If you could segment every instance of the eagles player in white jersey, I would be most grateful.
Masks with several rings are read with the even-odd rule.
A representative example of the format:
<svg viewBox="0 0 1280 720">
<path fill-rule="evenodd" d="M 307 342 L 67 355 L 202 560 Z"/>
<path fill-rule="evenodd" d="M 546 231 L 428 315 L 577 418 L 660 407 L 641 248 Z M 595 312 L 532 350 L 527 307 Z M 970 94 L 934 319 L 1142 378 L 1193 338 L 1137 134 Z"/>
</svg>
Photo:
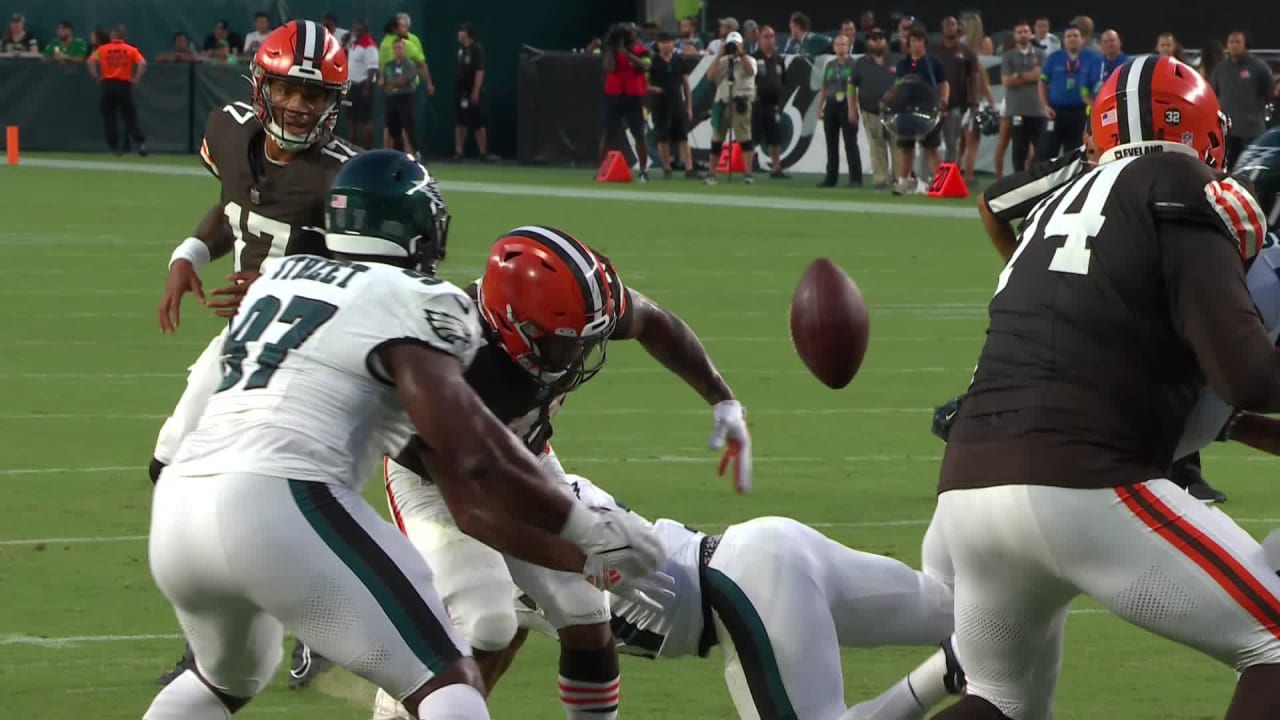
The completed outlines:
<svg viewBox="0 0 1280 720">
<path fill-rule="evenodd" d="M 244 298 L 223 348 L 224 376 L 194 430 L 186 436 L 155 487 L 149 550 L 153 577 L 174 608 L 194 654 L 195 664 L 157 694 L 143 720 L 223 720 L 246 704 L 268 683 L 280 661 L 285 627 L 324 655 L 393 694 L 418 718 L 488 719 L 480 673 L 431 584 L 431 571 L 411 543 L 364 501 L 358 490 L 375 459 L 401 449 L 417 431 L 423 457 L 461 525 L 478 537 L 524 559 L 560 570 L 581 572 L 604 590 L 658 570 L 662 546 L 648 526 L 627 512 L 585 508 L 540 469 L 533 455 L 490 413 L 462 377 L 482 336 L 475 308 L 463 291 L 419 271 L 438 256 L 449 218 L 438 190 L 426 169 L 394 151 L 374 151 L 351 160 L 337 176 L 329 196 L 326 241 L 336 260 L 307 255 L 269 259 Z"/>
<path fill-rule="evenodd" d="M 719 535 L 709 535 L 670 519 L 658 519 L 653 525 L 667 552 L 663 572 L 676 580 L 675 593 L 665 601 L 662 614 L 655 616 L 624 598 L 612 599 L 613 630 L 621 652 L 652 658 L 704 657 L 718 644 L 724 657 L 726 683 L 739 717 L 749 720 L 922 720 L 930 709 L 964 689 L 964 676 L 950 644 L 953 627 L 951 590 L 944 584 L 893 559 L 850 549 L 797 521 L 780 517 L 763 517 L 732 525 Z M 892 645 L 939 646 L 943 648 L 878 698 L 849 707 L 845 703 L 840 647 L 868 648 Z M 582 476 L 569 475 L 566 480 L 589 506 L 619 507 L 615 498 Z M 517 602 L 522 627 L 555 633 L 526 597 Z"/>
</svg>

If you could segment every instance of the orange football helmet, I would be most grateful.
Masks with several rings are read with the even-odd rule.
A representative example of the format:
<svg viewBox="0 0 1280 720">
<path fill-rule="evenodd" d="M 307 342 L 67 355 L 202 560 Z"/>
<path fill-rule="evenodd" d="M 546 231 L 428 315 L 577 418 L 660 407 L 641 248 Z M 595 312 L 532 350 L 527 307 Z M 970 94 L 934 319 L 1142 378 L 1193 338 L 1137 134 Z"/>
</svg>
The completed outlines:
<svg viewBox="0 0 1280 720">
<path fill-rule="evenodd" d="M 289 21 L 269 33 L 258 49 L 250 68 L 255 113 L 268 133 L 283 150 L 297 152 L 307 148 L 333 129 L 342 99 L 349 88 L 347 58 L 339 42 L 320 24 L 309 20 Z M 272 87 L 275 82 L 302 86 L 304 92 L 309 88 L 319 88 L 324 94 L 323 106 L 305 132 L 291 131 L 284 117 L 285 109 L 272 107 Z"/>
<path fill-rule="evenodd" d="M 569 234 L 552 227 L 523 226 L 506 233 L 493 245 L 486 270 L 479 284 L 478 297 L 482 315 L 508 355 L 541 383 L 565 392 L 589 379 L 604 365 L 606 341 L 625 308 L 625 293 L 609 262 Z"/>
<path fill-rule="evenodd" d="M 1101 162 L 1157 149 L 1175 149 L 1183 151 L 1187 148 L 1212 168 L 1221 171 L 1225 169 L 1225 140 L 1229 123 L 1212 88 L 1195 69 L 1170 57 L 1142 56 L 1129 61 L 1112 73 L 1102 86 L 1092 109 L 1090 133 Z"/>
</svg>

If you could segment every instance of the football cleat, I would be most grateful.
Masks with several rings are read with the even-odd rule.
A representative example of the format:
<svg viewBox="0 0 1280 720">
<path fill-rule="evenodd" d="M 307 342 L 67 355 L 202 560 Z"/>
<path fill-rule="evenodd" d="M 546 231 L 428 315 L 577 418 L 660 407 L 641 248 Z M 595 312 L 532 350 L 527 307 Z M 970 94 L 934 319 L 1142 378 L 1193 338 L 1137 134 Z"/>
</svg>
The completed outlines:
<svg viewBox="0 0 1280 720">
<path fill-rule="evenodd" d="M 1206 504 L 1220 504 L 1227 502 L 1227 496 L 1221 491 L 1210 485 L 1207 481 L 1201 477 L 1187 486 L 1187 492 L 1197 499 Z"/>
<path fill-rule="evenodd" d="M 315 653 L 300 640 L 295 640 L 295 646 L 293 651 L 288 684 L 289 689 L 293 690 L 306 688 L 319 675 L 331 668 L 333 662 Z"/>
<path fill-rule="evenodd" d="M 1194 453 L 1174 463 L 1171 469 L 1169 480 L 1183 488 L 1196 499 L 1207 504 L 1215 504 L 1224 503 L 1228 500 L 1226 495 L 1209 484 L 1203 477 L 1198 453 Z"/>
</svg>

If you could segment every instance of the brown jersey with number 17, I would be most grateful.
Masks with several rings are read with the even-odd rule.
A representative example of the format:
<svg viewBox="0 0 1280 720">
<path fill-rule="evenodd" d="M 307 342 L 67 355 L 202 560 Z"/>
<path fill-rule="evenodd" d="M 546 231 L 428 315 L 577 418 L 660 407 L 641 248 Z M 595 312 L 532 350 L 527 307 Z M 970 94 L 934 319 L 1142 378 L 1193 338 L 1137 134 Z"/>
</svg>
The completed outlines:
<svg viewBox="0 0 1280 720">
<path fill-rule="evenodd" d="M 360 152 L 359 148 L 330 135 L 295 155 L 289 163 L 280 165 L 265 156 L 266 133 L 248 103 L 234 102 L 210 113 L 200 151 L 201 162 L 221 181 L 221 198 L 228 221 L 235 236 L 234 259 L 235 271 L 256 271 L 265 258 L 295 254 L 328 255 L 323 238 L 325 198 L 332 179 L 346 161 Z"/>
<path fill-rule="evenodd" d="M 990 307 L 988 334 L 972 384 L 954 424 L 942 466 L 939 491 L 1014 484 L 1031 484 L 1081 488 L 1114 487 L 1165 477 L 1188 414 L 1205 382 L 1230 404 L 1253 411 L 1280 411 L 1280 356 L 1268 338 L 1247 291 L 1240 240 L 1262 237 L 1261 213 L 1246 187 L 1220 176 L 1193 155 L 1167 150 L 1137 154 L 1118 147 L 1095 169 L 1062 186 L 1033 209 L 1022 229 L 1019 247 L 1000 276 Z"/>
</svg>

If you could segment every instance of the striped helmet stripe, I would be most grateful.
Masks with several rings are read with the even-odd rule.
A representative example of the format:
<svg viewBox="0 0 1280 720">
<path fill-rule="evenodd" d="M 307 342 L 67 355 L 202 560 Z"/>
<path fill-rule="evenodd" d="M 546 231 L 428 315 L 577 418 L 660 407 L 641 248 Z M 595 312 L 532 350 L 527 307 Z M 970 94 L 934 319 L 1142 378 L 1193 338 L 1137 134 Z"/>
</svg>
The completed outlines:
<svg viewBox="0 0 1280 720">
<path fill-rule="evenodd" d="M 1156 140 L 1152 115 L 1151 86 L 1155 70 L 1158 64 L 1158 58 L 1150 56 L 1141 56 L 1129 62 L 1122 68 L 1120 76 L 1117 80 L 1117 112 L 1120 123 L 1120 131 L 1119 144 Z"/>
<path fill-rule="evenodd" d="M 539 240 L 570 266 L 573 270 L 587 305 L 588 316 L 594 318 L 600 316 L 605 310 L 605 294 L 600 282 L 598 262 L 594 256 L 580 243 L 567 234 L 554 228 L 539 226 L 522 226 L 507 234 Z"/>
<path fill-rule="evenodd" d="M 322 35 L 319 28 L 314 21 L 306 20 L 297 22 L 297 28 L 295 50 L 295 63 L 305 68 L 311 69 L 315 67 Z"/>
</svg>

